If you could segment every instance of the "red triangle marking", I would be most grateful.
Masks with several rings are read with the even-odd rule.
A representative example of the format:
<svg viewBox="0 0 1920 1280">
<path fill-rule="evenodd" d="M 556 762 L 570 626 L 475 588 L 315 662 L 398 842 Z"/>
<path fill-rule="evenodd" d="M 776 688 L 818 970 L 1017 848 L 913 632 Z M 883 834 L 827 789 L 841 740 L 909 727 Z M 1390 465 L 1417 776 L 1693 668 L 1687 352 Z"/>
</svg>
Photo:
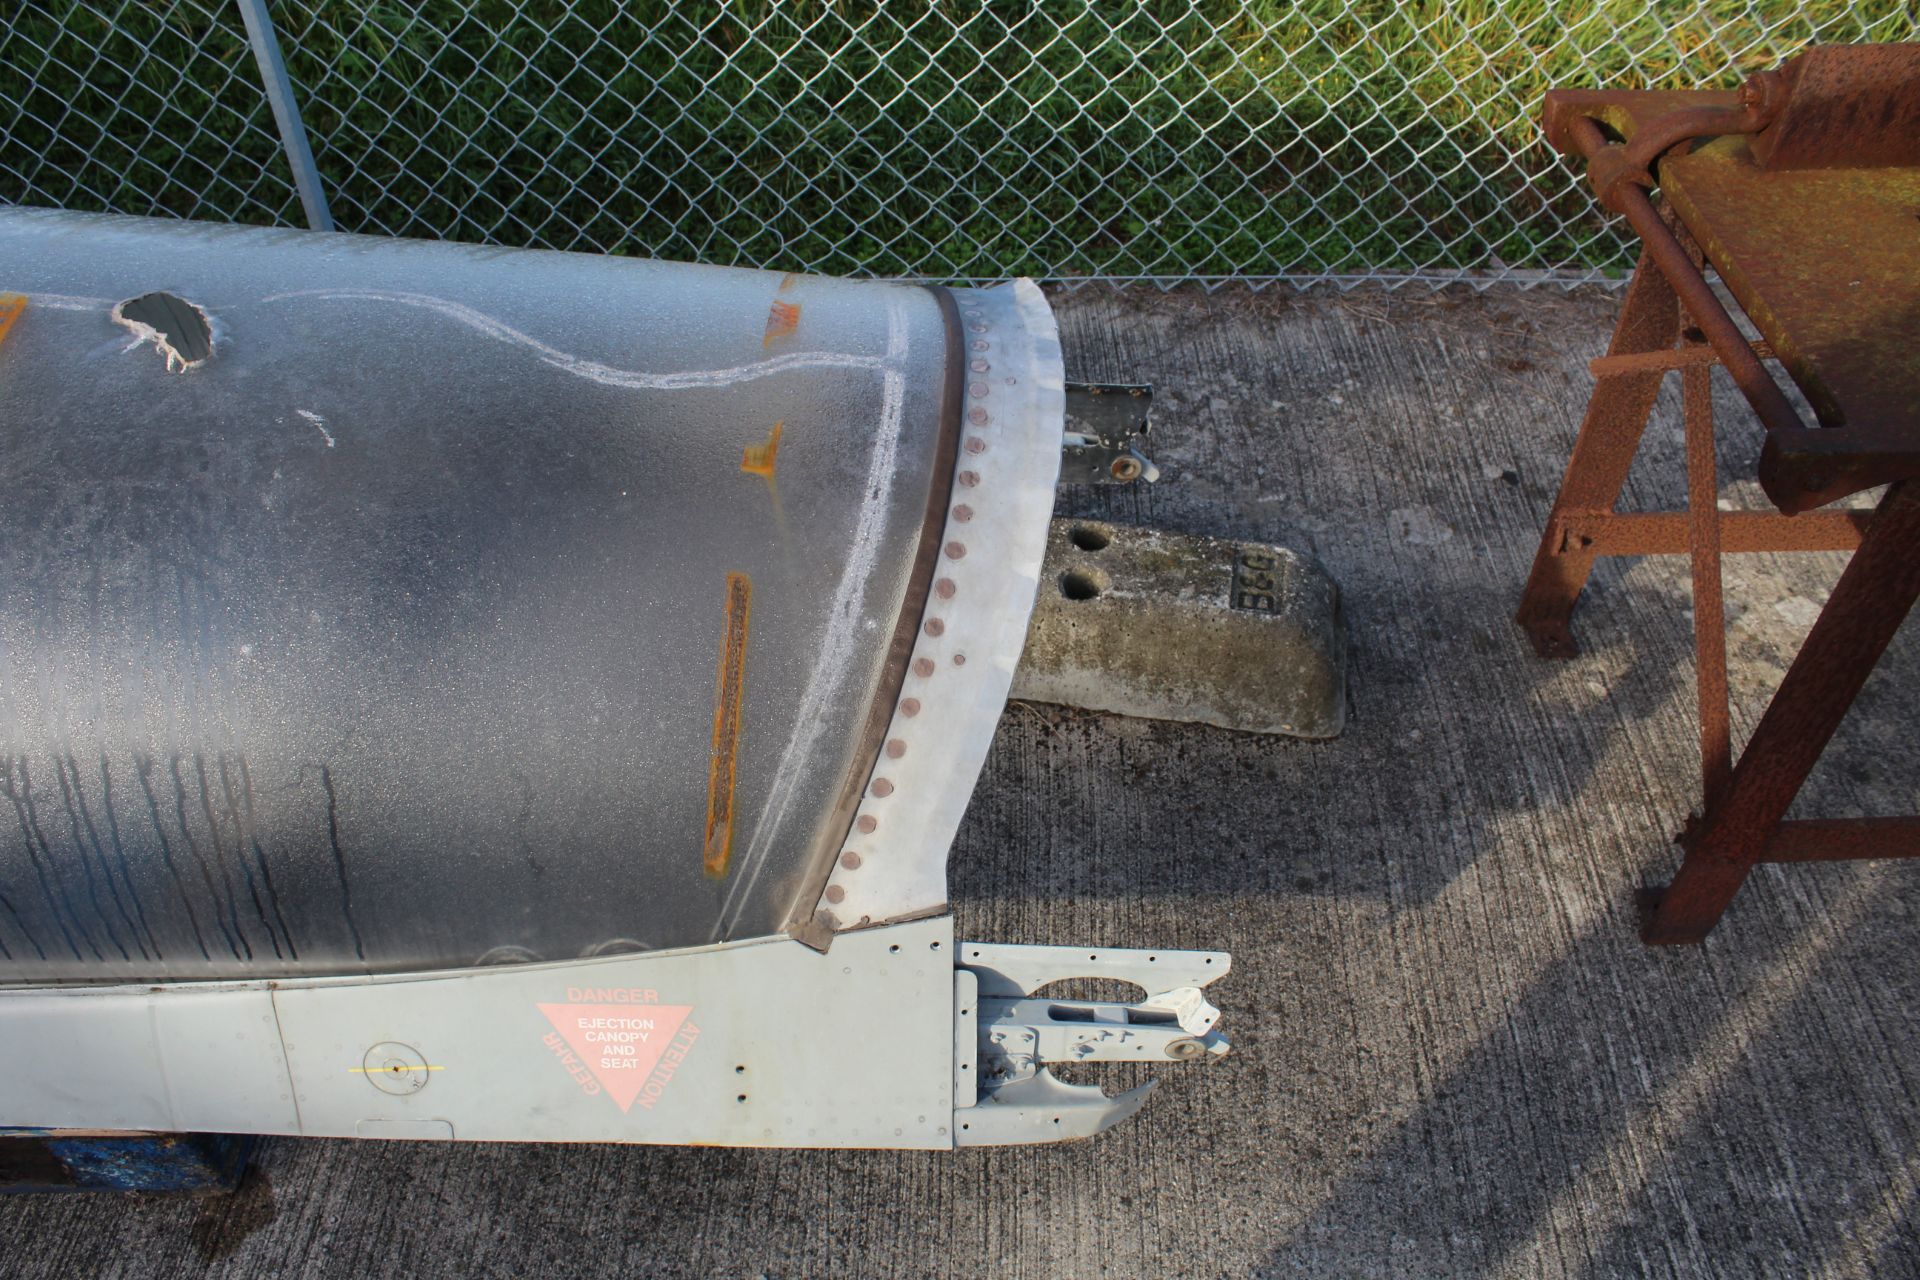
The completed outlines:
<svg viewBox="0 0 1920 1280">
<path fill-rule="evenodd" d="M 542 1004 L 538 1006 L 564 1040 L 623 1111 L 628 1111 L 660 1058 L 691 1011 L 691 1007 L 648 1004 Z"/>
</svg>

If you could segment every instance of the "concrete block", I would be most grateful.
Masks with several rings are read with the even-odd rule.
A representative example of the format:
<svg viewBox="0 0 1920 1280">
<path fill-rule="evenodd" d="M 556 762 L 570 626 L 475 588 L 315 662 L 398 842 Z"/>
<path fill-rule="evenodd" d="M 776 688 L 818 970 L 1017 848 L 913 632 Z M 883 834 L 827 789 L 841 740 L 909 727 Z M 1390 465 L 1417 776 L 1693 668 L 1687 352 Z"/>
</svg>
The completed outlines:
<svg viewBox="0 0 1920 1280">
<path fill-rule="evenodd" d="M 1330 739 L 1344 728 L 1346 639 L 1338 586 L 1314 558 L 1282 546 L 1231 541 L 1076 519 L 1054 520 L 1036 605 L 1011 697 L 1149 718 L 1204 723 L 1242 731 Z"/>
</svg>

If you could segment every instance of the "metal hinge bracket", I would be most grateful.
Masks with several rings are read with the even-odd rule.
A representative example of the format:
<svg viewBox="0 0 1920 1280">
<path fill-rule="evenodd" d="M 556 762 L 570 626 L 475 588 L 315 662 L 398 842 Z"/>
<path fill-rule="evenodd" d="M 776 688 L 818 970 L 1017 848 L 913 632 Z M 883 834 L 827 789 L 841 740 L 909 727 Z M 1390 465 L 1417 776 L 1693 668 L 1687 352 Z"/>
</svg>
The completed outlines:
<svg viewBox="0 0 1920 1280">
<path fill-rule="evenodd" d="M 1206 1000 L 1201 989 L 1228 973 L 1232 959 L 1226 953 L 968 944 L 961 945 L 956 986 L 956 1107 L 954 1132 L 957 1145 L 997 1145 L 1091 1137 L 1134 1114 L 1144 1103 L 1154 1081 L 1112 1098 L 1096 1086 L 1068 1084 L 1053 1076 L 1046 1064 L 1096 1062 L 1209 1062 L 1227 1055 L 1229 1044 L 1216 1028 L 1220 1011 Z M 1147 996 L 1134 1002 L 1044 997 L 1035 994 L 1053 983 L 1076 978 L 1113 979 L 1141 987 Z"/>
</svg>

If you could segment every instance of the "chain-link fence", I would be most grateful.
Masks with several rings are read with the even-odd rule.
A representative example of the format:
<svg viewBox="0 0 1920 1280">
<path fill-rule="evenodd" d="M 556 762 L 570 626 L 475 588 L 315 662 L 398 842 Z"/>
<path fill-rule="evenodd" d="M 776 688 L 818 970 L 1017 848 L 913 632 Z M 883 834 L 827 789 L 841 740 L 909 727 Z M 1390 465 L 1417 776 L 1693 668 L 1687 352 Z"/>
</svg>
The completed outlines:
<svg viewBox="0 0 1920 1280">
<path fill-rule="evenodd" d="M 693 0 L 271 0 L 270 7 L 335 224 L 345 230 L 590 250 L 808 271 L 947 279 L 1202 280 L 1597 278 L 1628 266 L 1624 238 L 1597 212 L 1575 169 L 1537 141 L 1538 99 L 1550 85 L 1723 86 L 1812 42 L 1915 39 L 1913 0 L 1453 0 L 1449 4 L 1373 0 L 869 0 Z M 233 0 L 14 0 L 0 31 L 0 200 L 298 225 L 303 213 L 246 30 Z"/>
</svg>

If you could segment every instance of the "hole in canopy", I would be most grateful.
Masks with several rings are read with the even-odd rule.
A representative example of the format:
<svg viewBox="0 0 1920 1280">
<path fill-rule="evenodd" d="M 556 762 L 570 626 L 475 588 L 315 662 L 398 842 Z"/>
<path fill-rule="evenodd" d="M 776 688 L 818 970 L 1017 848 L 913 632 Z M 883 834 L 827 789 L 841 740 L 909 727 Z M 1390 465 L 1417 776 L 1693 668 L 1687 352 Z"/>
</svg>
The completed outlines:
<svg viewBox="0 0 1920 1280">
<path fill-rule="evenodd" d="M 112 309 L 111 318 L 134 334 L 137 344 L 150 341 L 164 358 L 168 372 L 190 370 L 209 359 L 213 350 L 211 326 L 204 312 L 197 306 L 173 294 L 157 291 L 121 302 Z"/>
</svg>

